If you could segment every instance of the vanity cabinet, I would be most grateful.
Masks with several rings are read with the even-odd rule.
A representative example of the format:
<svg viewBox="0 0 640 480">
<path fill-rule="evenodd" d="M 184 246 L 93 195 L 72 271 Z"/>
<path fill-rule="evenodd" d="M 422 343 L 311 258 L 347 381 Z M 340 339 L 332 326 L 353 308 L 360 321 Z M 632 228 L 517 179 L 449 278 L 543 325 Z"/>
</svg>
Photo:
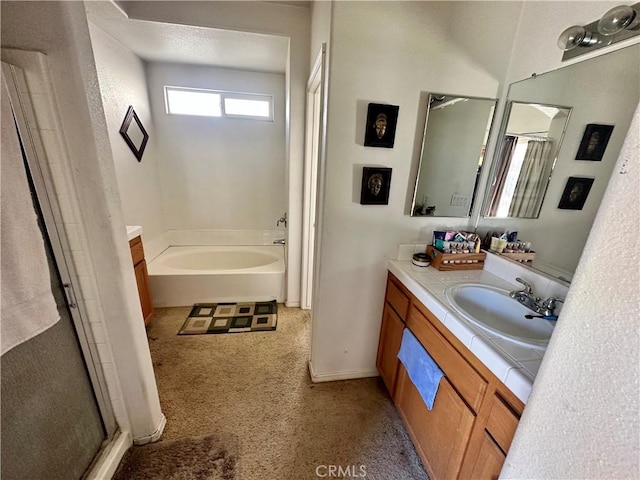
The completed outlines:
<svg viewBox="0 0 640 480">
<path fill-rule="evenodd" d="M 145 325 L 148 325 L 152 317 L 154 310 L 152 298 L 149 286 L 149 282 L 147 269 L 141 237 L 138 236 L 129 241 L 132 259 L 140 302 Z"/>
<path fill-rule="evenodd" d="M 524 406 L 522 402 L 479 360 L 418 300 L 389 272 L 377 360 L 378 369 L 431 479 L 467 478 L 480 479 L 497 478 L 500 472 Z M 444 373 L 432 410 L 428 410 L 418 391 L 411 381 L 404 367 L 397 357 L 404 328 L 409 328 Z"/>
</svg>

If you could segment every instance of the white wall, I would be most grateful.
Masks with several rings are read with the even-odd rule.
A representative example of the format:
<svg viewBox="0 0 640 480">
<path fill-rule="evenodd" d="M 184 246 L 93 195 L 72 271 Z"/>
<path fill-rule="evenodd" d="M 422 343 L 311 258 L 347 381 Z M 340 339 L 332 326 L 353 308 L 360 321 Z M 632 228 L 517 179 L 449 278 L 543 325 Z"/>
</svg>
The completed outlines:
<svg viewBox="0 0 640 480">
<path fill-rule="evenodd" d="M 435 2 L 334 2 L 332 20 L 326 172 L 322 218 L 320 274 L 316 287 L 319 299 L 314 314 L 314 333 L 311 360 L 316 379 L 324 379 L 376 375 L 375 358 L 383 301 L 387 258 L 395 254 L 398 244 L 429 238 L 434 228 L 466 226 L 466 219 L 411 218 L 407 214 L 421 145 L 424 119 L 420 103 L 422 93 L 431 91 L 495 98 L 500 86 L 495 72 L 506 73 L 510 44 L 503 41 L 488 44 L 482 56 L 494 58 L 489 71 L 458 45 L 487 34 L 488 38 L 511 38 L 516 26 L 492 14 L 484 3 Z M 400 105 L 394 149 L 363 147 L 363 138 L 368 102 Z M 393 167 L 389 206 L 361 206 L 359 202 L 362 169 L 364 165 Z M 472 22 L 455 38 L 448 32 L 454 15 L 465 11 L 467 7 L 485 23 Z M 520 5 L 506 3 L 500 9 L 517 18 Z"/>
<path fill-rule="evenodd" d="M 85 261 L 90 264 L 89 274 L 95 283 L 95 291 L 81 291 L 93 301 L 88 311 L 88 320 L 95 318 L 106 325 L 105 345 L 112 350 L 115 370 L 109 377 L 120 384 L 124 406 L 115 410 L 124 412 L 125 419 L 120 425 L 124 431 L 130 431 L 135 439 L 153 434 L 163 421 L 135 280 L 121 207 L 113 162 L 84 7 L 81 2 L 2 2 L 2 47 L 39 51 L 46 54 L 51 81 L 68 156 L 60 155 L 71 173 L 72 194 L 59 201 L 70 201 L 79 214 L 77 234 L 82 236 L 87 246 Z"/>
<path fill-rule="evenodd" d="M 91 38 L 107 125 L 125 223 L 129 225 L 142 225 L 145 242 L 155 239 L 165 231 L 162 207 L 162 197 L 160 186 L 158 143 L 160 139 L 152 120 L 144 66 L 144 62 L 126 47 L 94 24 L 89 23 Z M 134 109 L 149 136 L 141 163 L 137 160 L 119 132 L 124 117 L 130 104 Z"/>
<path fill-rule="evenodd" d="M 317 0 L 312 2 L 311 9 L 311 17 L 310 66 L 312 66 L 320 50 L 322 43 L 330 43 L 331 27 L 331 20 L 332 2 L 328 0 Z"/>
<path fill-rule="evenodd" d="M 277 221 L 286 210 L 285 96 L 285 79 L 283 74 L 251 72 L 210 67 L 160 63 L 148 63 L 147 68 L 148 85 L 161 160 L 160 177 L 164 201 L 165 223 L 167 229 L 274 229 Z M 165 114 L 164 85 L 272 95 L 274 99 L 274 122 L 249 119 L 219 118 Z"/>
<path fill-rule="evenodd" d="M 292 306 L 299 305 L 300 297 L 300 275 L 301 267 L 303 168 L 305 107 L 306 97 L 306 83 L 309 75 L 310 13 L 309 8 L 268 2 L 220 2 L 212 1 L 191 2 L 139 1 L 122 3 L 129 17 L 134 19 L 219 28 L 284 36 L 289 38 L 289 61 L 287 70 L 286 87 L 289 97 L 287 108 L 287 178 L 288 188 L 287 207 L 289 222 L 287 233 L 287 304 Z"/>
<path fill-rule="evenodd" d="M 435 205 L 435 216 L 468 217 L 478 169 L 478 162 L 482 149 L 494 103 L 490 100 L 468 99 L 443 108 L 431 109 L 428 115 L 418 186 L 416 193 L 416 204 L 423 204 L 423 198 L 427 196 L 427 205 Z M 468 201 L 465 205 L 450 205 L 454 194 L 467 197 Z"/>
<path fill-rule="evenodd" d="M 591 62 L 582 62 L 513 86 L 510 94 L 523 101 L 573 107 L 564 138 L 538 219 L 498 219 L 480 218 L 479 229 L 506 229 L 519 232 L 521 240 L 532 242 L 533 249 L 537 251 L 536 261 L 555 266 L 569 272 L 574 272 L 600 204 L 639 97 L 638 73 L 640 69 L 640 47 L 634 46 L 593 60 L 598 62 L 597 67 L 590 67 Z M 579 161 L 575 159 L 586 125 L 591 123 L 614 125 L 614 129 L 602 161 Z M 580 176 L 596 178 L 582 210 L 562 210 L 557 208 L 569 176 Z M 613 90 L 617 93 L 615 101 L 604 93 Z"/>
</svg>

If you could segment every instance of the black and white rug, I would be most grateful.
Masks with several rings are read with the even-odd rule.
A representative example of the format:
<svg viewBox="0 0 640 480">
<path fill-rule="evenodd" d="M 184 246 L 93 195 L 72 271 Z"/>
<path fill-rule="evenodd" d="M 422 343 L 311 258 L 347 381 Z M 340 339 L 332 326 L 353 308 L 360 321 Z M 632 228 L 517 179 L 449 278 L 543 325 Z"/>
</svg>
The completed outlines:
<svg viewBox="0 0 640 480">
<path fill-rule="evenodd" d="M 235 333 L 258 331 L 271 331 L 276 329 L 277 323 L 277 304 L 275 300 L 268 302 L 219 303 L 203 303 L 195 304 L 178 334 L 183 335 Z"/>
</svg>

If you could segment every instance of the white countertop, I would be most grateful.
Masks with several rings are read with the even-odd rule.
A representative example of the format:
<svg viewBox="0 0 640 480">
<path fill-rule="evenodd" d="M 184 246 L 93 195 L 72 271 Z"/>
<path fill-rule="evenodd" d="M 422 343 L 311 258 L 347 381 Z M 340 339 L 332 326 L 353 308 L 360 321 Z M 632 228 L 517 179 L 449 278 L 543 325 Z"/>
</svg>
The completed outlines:
<svg viewBox="0 0 640 480">
<path fill-rule="evenodd" d="M 142 227 L 140 226 L 126 226 L 128 242 L 138 236 L 142 236 Z"/>
<path fill-rule="evenodd" d="M 484 270 L 453 271 L 439 271 L 431 267 L 417 267 L 408 260 L 389 260 L 388 268 L 405 286 L 419 300 L 493 373 L 521 400 L 526 403 L 533 383 L 544 354 L 544 350 L 525 347 L 496 336 L 470 323 L 457 315 L 446 299 L 445 291 L 448 286 L 460 283 L 481 283 L 511 290 L 514 286 Z"/>
</svg>

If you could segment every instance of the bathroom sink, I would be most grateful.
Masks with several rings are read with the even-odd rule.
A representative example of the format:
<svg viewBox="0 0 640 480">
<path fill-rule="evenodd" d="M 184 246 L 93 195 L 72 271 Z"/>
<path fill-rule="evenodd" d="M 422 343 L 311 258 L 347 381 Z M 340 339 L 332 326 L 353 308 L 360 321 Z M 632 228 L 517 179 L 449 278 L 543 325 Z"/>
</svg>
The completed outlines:
<svg viewBox="0 0 640 480">
<path fill-rule="evenodd" d="M 554 328 L 553 322 L 540 318 L 526 319 L 524 315 L 535 315 L 535 313 L 508 296 L 510 291 L 488 285 L 467 283 L 450 286 L 445 292 L 446 298 L 456 312 L 463 318 L 477 326 L 495 335 L 518 344 L 536 348 L 545 348 Z"/>
</svg>

